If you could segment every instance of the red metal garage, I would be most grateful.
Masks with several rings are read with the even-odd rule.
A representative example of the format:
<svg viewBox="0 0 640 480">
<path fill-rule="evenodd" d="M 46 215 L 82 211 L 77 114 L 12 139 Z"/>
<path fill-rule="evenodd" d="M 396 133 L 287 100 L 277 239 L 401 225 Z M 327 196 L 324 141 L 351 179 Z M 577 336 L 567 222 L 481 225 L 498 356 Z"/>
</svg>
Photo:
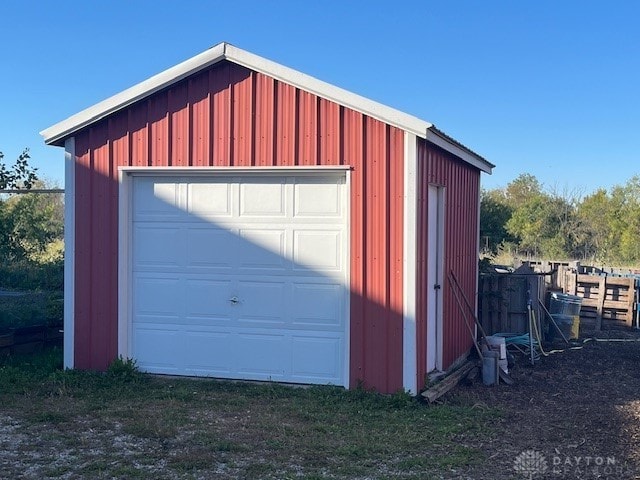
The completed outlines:
<svg viewBox="0 0 640 480">
<path fill-rule="evenodd" d="M 384 392 L 421 390 L 428 371 L 445 370 L 468 353 L 472 343 L 445 277 L 454 271 L 469 299 L 476 298 L 480 173 L 490 173 L 494 166 L 429 123 L 223 43 L 42 131 L 46 144 L 66 147 L 65 366 L 101 370 L 119 355 L 134 357 L 142 368 L 151 372 L 306 383 L 333 383 L 355 388 L 358 384 Z"/>
</svg>

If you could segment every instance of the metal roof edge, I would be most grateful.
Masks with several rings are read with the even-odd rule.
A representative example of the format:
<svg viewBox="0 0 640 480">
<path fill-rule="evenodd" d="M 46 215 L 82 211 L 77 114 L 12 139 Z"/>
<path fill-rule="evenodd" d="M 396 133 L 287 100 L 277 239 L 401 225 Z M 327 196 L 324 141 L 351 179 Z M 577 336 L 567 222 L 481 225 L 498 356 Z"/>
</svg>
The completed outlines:
<svg viewBox="0 0 640 480">
<path fill-rule="evenodd" d="M 432 124 L 414 116 L 333 85 L 301 72 L 277 63 L 231 45 L 227 43 L 226 57 L 229 61 L 259 72 L 323 98 L 364 114 L 401 129 L 425 138 L 427 130 Z"/>
<path fill-rule="evenodd" d="M 432 125 L 427 131 L 426 140 L 455 155 L 484 172 L 488 174 L 492 174 L 492 170 L 496 166 L 481 156 L 435 127 L 435 125 Z"/>
</svg>

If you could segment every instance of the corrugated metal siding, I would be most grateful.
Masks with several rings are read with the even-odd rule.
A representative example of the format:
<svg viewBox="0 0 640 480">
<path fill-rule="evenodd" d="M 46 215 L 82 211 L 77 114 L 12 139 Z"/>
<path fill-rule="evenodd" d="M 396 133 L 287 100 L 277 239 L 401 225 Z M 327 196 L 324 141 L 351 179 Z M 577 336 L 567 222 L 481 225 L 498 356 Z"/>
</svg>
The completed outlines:
<svg viewBox="0 0 640 480">
<path fill-rule="evenodd" d="M 243 67 L 224 62 L 189 78 L 77 133 L 76 214 L 76 301 L 75 365 L 80 368 L 104 369 L 117 355 L 117 166 L 126 165 L 142 166 L 349 165 L 353 167 L 351 178 L 351 347 L 350 378 L 352 386 L 361 383 L 382 392 L 392 392 L 402 388 L 402 275 L 403 131 Z"/>
<path fill-rule="evenodd" d="M 480 171 L 425 140 L 418 139 L 418 249 L 417 253 L 418 271 L 417 293 L 418 377 L 420 387 L 424 380 L 426 372 L 427 286 L 427 212 L 428 186 L 432 184 L 444 187 L 445 203 L 444 221 L 443 324 L 443 365 L 445 369 L 472 347 L 473 343 L 447 278 L 450 271 L 454 272 L 470 302 L 474 302 L 477 290 L 477 261 L 478 210 L 480 179 Z"/>
</svg>

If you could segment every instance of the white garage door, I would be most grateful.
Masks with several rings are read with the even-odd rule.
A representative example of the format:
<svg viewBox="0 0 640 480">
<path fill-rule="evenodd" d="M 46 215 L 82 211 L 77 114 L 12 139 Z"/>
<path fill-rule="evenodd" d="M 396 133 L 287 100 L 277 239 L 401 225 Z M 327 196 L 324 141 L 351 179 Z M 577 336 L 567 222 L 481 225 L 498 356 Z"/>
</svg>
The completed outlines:
<svg viewBox="0 0 640 480">
<path fill-rule="evenodd" d="M 345 385 L 347 364 L 348 272 L 347 241 L 348 202 L 344 172 L 279 176 L 269 174 L 234 176 L 227 174 L 191 177 L 133 176 L 131 259 L 131 322 L 129 332 L 129 351 L 142 370 L 157 373 L 290 382 Z"/>
</svg>

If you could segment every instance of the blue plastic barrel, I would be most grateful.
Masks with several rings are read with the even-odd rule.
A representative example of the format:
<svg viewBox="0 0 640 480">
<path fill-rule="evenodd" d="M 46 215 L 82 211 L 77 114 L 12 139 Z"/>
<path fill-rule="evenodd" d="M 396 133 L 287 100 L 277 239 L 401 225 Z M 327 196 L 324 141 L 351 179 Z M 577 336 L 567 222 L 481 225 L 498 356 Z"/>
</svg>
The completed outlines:
<svg viewBox="0 0 640 480">
<path fill-rule="evenodd" d="M 554 292 L 551 294 L 549 310 L 552 315 L 561 315 L 578 316 L 580 313 L 582 298 L 578 296 Z"/>
</svg>

